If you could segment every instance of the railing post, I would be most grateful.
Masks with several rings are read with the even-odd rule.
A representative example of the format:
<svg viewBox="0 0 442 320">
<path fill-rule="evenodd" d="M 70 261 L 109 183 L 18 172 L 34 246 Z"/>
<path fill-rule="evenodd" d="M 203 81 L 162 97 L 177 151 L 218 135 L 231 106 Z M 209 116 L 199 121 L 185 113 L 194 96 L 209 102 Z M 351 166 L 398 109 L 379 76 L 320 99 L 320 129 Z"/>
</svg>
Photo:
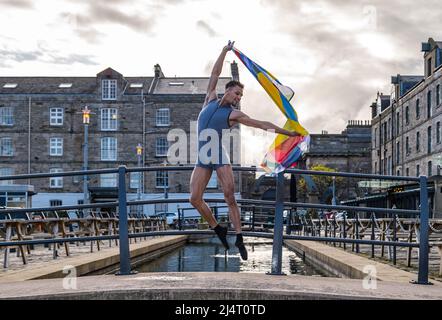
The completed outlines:
<svg viewBox="0 0 442 320">
<path fill-rule="evenodd" d="M 251 229 L 254 233 L 255 229 L 255 205 L 253 205 L 252 208 L 252 224 Z"/>
<path fill-rule="evenodd" d="M 119 212 L 119 234 L 120 244 L 119 248 L 120 256 L 120 269 L 117 275 L 131 275 L 130 264 L 129 239 L 128 236 L 128 220 L 127 209 L 126 186 L 126 166 L 118 166 L 118 190 Z"/>
<path fill-rule="evenodd" d="M 182 226 L 181 213 L 181 208 L 178 208 L 178 229 L 181 230 L 182 230 Z"/>
<path fill-rule="evenodd" d="M 419 260 L 418 279 L 417 284 L 430 284 L 428 280 L 429 254 L 429 218 L 428 201 L 427 176 L 420 176 L 420 224 L 419 247 Z"/>
<path fill-rule="evenodd" d="M 275 275 L 285 275 L 282 272 L 282 256 L 283 234 L 283 219 L 284 197 L 284 172 L 277 173 L 276 186 L 276 205 L 275 210 L 274 233 L 273 243 L 272 260 L 272 265 L 271 272 L 266 274 Z"/>
</svg>

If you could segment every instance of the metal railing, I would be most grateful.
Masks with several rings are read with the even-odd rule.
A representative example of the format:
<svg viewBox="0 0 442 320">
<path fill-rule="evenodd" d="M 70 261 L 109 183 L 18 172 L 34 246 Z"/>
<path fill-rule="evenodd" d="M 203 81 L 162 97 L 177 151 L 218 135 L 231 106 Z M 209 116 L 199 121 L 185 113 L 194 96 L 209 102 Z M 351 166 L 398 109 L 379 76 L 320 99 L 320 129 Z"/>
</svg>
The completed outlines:
<svg viewBox="0 0 442 320">
<path fill-rule="evenodd" d="M 385 245 L 392 246 L 415 247 L 419 248 L 419 260 L 417 284 L 428 284 L 429 246 L 429 218 L 427 180 L 427 176 L 415 177 L 389 176 L 340 172 L 325 172 L 295 169 L 289 169 L 276 175 L 276 200 L 272 201 L 245 199 L 237 199 L 238 204 L 264 206 L 271 206 L 275 208 L 273 233 L 255 232 L 244 232 L 244 236 L 251 236 L 269 238 L 273 238 L 273 243 L 271 275 L 280 275 L 282 267 L 282 248 L 284 239 L 319 241 L 358 244 Z M 306 203 L 284 202 L 284 173 L 302 174 L 354 178 L 406 181 L 414 181 L 420 184 L 420 210 L 409 210 L 368 207 L 360 207 L 337 205 L 329 205 Z M 347 210 L 373 213 L 380 212 L 390 214 L 412 215 L 419 217 L 420 227 L 419 244 L 406 242 L 355 239 L 314 236 L 306 236 L 283 234 L 283 208 L 306 208 L 336 210 Z M 126 174 L 133 172 L 166 171 L 186 171 L 193 170 L 193 166 L 167 166 L 126 168 L 128 167 L 119 165 L 118 169 L 107 169 L 65 172 L 61 173 L 44 173 L 1 176 L 0 180 L 13 180 L 67 176 L 118 173 L 118 201 L 106 203 L 36 208 L 10 209 L 0 210 L 1 213 L 13 213 L 78 209 L 103 208 L 118 208 L 119 218 L 119 235 L 105 235 L 94 237 L 87 237 L 55 239 L 13 241 L 0 241 L 0 247 L 20 245 L 50 243 L 119 239 L 120 265 L 119 274 L 126 275 L 131 274 L 129 247 L 129 238 L 163 235 L 214 234 L 212 231 L 194 230 L 183 230 L 152 232 L 128 233 L 128 206 L 143 205 L 161 203 L 188 203 L 189 199 L 161 199 L 128 201 L 126 189 Z M 263 171 L 255 167 L 233 167 L 233 171 L 247 171 L 252 172 Z M 223 203 L 224 199 L 216 199 L 206 198 L 205 201 L 209 203 Z"/>
</svg>

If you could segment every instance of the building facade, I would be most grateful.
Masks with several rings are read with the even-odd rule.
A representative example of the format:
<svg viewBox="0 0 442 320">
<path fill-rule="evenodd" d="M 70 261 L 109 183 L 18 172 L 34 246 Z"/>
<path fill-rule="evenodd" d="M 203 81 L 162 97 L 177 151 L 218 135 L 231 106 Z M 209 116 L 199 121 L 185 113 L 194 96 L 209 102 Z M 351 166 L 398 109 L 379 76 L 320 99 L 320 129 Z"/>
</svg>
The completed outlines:
<svg viewBox="0 0 442 320">
<path fill-rule="evenodd" d="M 309 149 L 305 156 L 305 166 L 309 169 L 316 165 L 322 165 L 336 170 L 341 172 L 362 173 L 370 173 L 371 167 L 371 155 L 370 151 L 371 137 L 371 130 L 370 121 L 366 120 L 349 120 L 345 130 L 339 134 L 329 134 L 325 131 L 320 134 L 312 134 Z M 344 179 L 342 189 L 337 191 L 338 200 L 350 199 L 360 195 L 356 182 L 351 179 Z M 322 200 L 327 203 L 327 198 Z M 320 198 L 325 195 L 319 195 Z"/>
<path fill-rule="evenodd" d="M 153 77 L 126 77 L 109 67 L 94 77 L 0 77 L 0 175 L 75 171 L 84 169 L 83 149 L 85 142 L 86 126 L 83 122 L 83 110 L 87 107 L 90 112 L 90 122 L 87 126 L 87 165 L 88 169 L 117 168 L 120 164 L 129 167 L 168 165 L 168 149 L 174 142 L 168 140 L 168 133 L 173 129 L 178 129 L 187 135 L 187 152 L 185 164 L 194 164 L 196 152 L 189 147 L 196 142 L 195 123 L 204 101 L 209 78 L 188 77 L 170 78 L 164 75 L 159 65 L 155 65 Z M 32 185 L 34 193 L 32 207 L 56 205 L 69 205 L 83 203 L 83 178 L 78 176 L 0 182 L 5 185 L 25 184 Z M 161 196 L 182 198 L 188 197 L 190 172 L 161 172 L 144 173 L 141 177 L 136 172 L 127 176 L 129 198 L 141 193 L 144 200 Z M 88 183 L 91 202 L 101 202 L 107 196 L 116 196 L 117 174 L 103 174 L 90 177 Z M 234 61 L 231 65 L 232 77 L 220 77 L 217 86 L 217 92 L 222 95 L 226 83 L 233 79 L 239 80 L 237 65 Z M 209 183 L 208 191 L 215 196 L 223 197 L 215 173 Z M 240 191 L 240 177 L 235 173 L 236 190 Z M 158 204 L 154 211 L 173 210 Z M 7 205 L 7 197 L 0 198 L 0 205 Z M 137 146 L 143 147 L 141 155 L 137 155 Z M 231 154 L 240 151 L 232 150 Z"/>
<path fill-rule="evenodd" d="M 376 100 L 372 105 L 372 172 L 380 174 L 410 176 L 417 176 L 424 175 L 431 176 L 440 174 L 440 158 L 442 150 L 441 126 L 442 118 L 441 97 L 442 51 L 442 42 L 437 42 L 430 38 L 427 42 L 422 44 L 424 67 L 424 75 L 397 75 L 392 77 L 392 86 L 390 95 L 378 94 Z"/>
</svg>

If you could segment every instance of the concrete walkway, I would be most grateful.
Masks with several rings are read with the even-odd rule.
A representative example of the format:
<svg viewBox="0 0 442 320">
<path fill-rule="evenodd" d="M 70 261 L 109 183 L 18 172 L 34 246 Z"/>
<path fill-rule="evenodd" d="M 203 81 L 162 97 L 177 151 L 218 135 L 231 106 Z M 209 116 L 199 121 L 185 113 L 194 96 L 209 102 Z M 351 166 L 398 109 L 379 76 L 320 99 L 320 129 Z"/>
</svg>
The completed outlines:
<svg viewBox="0 0 442 320">
<path fill-rule="evenodd" d="M 404 299 L 442 300 L 442 287 L 435 285 L 421 285 L 384 281 L 377 281 L 376 286 L 369 289 L 364 289 L 362 280 L 301 276 L 296 275 L 278 276 L 254 273 L 202 273 L 143 273 L 126 276 L 118 276 L 112 275 L 57 279 L 35 280 L 0 284 L 0 299 L 98 299 L 102 300 L 117 299 L 146 299 L 150 300 L 169 299 L 201 300 L 214 299 L 262 299 L 266 300 L 277 299 Z"/>
<path fill-rule="evenodd" d="M 286 240 L 285 243 L 289 248 L 301 254 L 304 252 L 307 260 L 316 265 L 318 265 L 334 275 L 346 278 L 357 279 L 362 279 L 366 278 L 369 272 L 372 277 L 382 281 L 408 283 L 413 280 L 417 280 L 417 273 L 411 273 L 371 259 L 366 258 L 320 242 L 308 241 Z M 439 281 L 431 280 L 431 282 L 438 286 L 442 285 Z M 439 288 L 442 292 L 442 287 Z"/>
<path fill-rule="evenodd" d="M 31 280 L 36 279 L 62 278 L 67 276 L 69 271 L 74 269 L 78 277 L 84 275 L 101 270 L 119 268 L 119 247 L 114 247 L 92 253 L 86 253 L 73 257 L 61 257 L 56 260 L 42 263 L 25 268 L 21 270 L 12 270 L 0 273 L 0 283 Z M 130 244 L 130 255 L 133 261 L 145 258 L 149 255 L 151 259 L 153 256 L 162 254 L 185 244 L 188 236 L 163 236 L 136 243 Z"/>
</svg>

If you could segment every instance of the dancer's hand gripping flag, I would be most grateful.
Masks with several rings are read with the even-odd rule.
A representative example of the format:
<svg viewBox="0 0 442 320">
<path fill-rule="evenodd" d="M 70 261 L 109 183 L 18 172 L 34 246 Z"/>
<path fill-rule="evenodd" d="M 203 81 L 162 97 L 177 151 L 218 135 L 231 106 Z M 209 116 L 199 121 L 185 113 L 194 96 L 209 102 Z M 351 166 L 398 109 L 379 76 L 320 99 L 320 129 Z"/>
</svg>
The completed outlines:
<svg viewBox="0 0 442 320">
<path fill-rule="evenodd" d="M 283 129 L 290 131 L 298 132 L 299 136 L 290 137 L 279 133 L 269 148 L 261 164 L 265 171 L 272 173 L 278 173 L 283 171 L 287 168 L 294 167 L 301 156 L 307 150 L 310 139 L 309 133 L 300 125 L 296 112 L 289 101 L 294 96 L 294 91 L 288 87 L 283 85 L 270 73 L 251 60 L 236 48 L 232 48 L 232 50 L 244 64 L 257 80 L 269 95 L 287 119 Z"/>
</svg>

